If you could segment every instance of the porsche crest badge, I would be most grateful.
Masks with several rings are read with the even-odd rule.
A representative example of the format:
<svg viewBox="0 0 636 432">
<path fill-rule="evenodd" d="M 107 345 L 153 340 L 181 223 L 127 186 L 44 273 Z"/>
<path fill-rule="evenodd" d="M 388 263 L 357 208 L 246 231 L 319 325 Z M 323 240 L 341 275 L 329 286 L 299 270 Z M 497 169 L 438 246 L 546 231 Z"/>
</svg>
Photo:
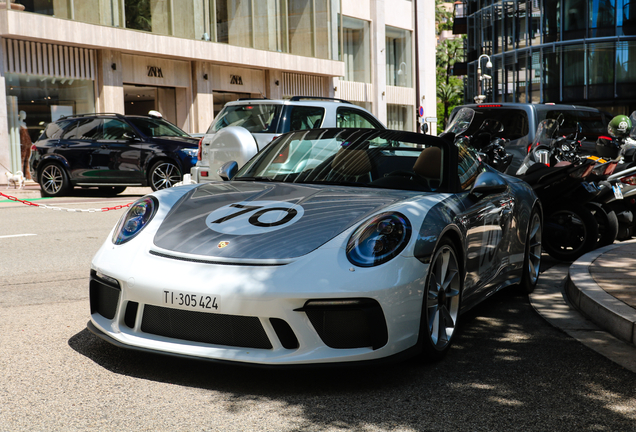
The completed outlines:
<svg viewBox="0 0 636 432">
<path fill-rule="evenodd" d="M 222 241 L 218 243 L 217 247 L 220 249 L 225 247 L 229 245 L 230 242 L 228 241 Z"/>
</svg>

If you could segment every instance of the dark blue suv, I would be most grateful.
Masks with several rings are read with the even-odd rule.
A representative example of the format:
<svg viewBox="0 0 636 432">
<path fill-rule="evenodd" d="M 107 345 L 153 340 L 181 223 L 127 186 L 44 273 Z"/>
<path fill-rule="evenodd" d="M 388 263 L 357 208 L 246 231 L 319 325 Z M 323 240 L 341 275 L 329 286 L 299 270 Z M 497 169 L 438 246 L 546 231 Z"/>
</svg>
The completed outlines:
<svg viewBox="0 0 636 432">
<path fill-rule="evenodd" d="M 89 114 L 63 117 L 48 125 L 32 148 L 30 167 L 32 176 L 40 185 L 43 196 L 59 196 L 69 193 L 73 187 L 99 187 L 103 192 L 115 194 L 121 193 L 129 186 L 151 186 L 154 191 L 169 187 L 182 180 L 183 173 L 188 173 L 197 160 L 198 140 L 157 115 L 138 116 L 115 114 Z"/>
</svg>

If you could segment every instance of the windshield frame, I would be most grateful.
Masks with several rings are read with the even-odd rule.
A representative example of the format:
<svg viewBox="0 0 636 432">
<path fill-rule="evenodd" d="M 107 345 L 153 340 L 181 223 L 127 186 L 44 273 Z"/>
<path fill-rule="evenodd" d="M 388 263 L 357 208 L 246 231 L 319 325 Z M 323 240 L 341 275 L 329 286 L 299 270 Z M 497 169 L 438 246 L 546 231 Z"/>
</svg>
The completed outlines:
<svg viewBox="0 0 636 432">
<path fill-rule="evenodd" d="M 435 191 L 449 191 L 451 187 L 451 162 L 453 158 L 449 143 L 437 137 L 409 132 L 371 129 L 327 128 L 292 132 L 282 135 L 246 163 L 231 180 L 236 181 L 259 181 L 304 184 L 314 184 L 390 188 L 377 186 L 374 182 L 380 178 L 383 170 L 389 167 L 385 162 L 390 161 L 407 165 L 411 168 L 424 148 L 431 147 L 439 147 L 442 151 L 441 175 L 435 187 Z M 338 155 L 344 152 L 352 156 L 356 152 L 365 153 L 369 159 L 368 177 L 361 181 L 345 181 L 345 176 L 338 172 Z M 289 163 L 294 167 L 290 172 L 280 170 L 277 166 Z M 284 155 L 287 158 L 276 166 L 276 158 Z M 296 159 L 292 160 L 296 150 L 301 155 Z M 303 143 L 311 145 L 300 150 Z M 419 189 L 408 189 L 396 188 L 402 190 L 421 190 Z M 319 154 L 321 158 L 313 157 Z"/>
</svg>

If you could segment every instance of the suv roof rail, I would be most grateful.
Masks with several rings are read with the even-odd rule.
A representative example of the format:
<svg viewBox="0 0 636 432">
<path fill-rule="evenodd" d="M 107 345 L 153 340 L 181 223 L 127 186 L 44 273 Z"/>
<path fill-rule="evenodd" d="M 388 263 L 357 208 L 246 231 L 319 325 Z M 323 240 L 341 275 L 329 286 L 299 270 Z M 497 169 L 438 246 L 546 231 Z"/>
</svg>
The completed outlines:
<svg viewBox="0 0 636 432">
<path fill-rule="evenodd" d="M 256 100 L 269 100 L 269 98 L 261 97 L 263 98 L 241 98 L 237 99 L 237 101 L 241 101 Z"/>
<path fill-rule="evenodd" d="M 326 97 L 314 96 L 294 96 L 289 100 L 291 101 L 312 100 L 323 100 L 336 101 L 338 102 L 351 104 L 351 102 L 342 99 Z"/>
<path fill-rule="evenodd" d="M 61 115 L 60 119 L 71 118 L 85 117 L 92 116 L 102 116 L 104 115 L 115 116 L 119 118 L 125 118 L 125 116 L 119 113 L 86 113 L 84 114 L 78 114 L 62 116 Z"/>
</svg>

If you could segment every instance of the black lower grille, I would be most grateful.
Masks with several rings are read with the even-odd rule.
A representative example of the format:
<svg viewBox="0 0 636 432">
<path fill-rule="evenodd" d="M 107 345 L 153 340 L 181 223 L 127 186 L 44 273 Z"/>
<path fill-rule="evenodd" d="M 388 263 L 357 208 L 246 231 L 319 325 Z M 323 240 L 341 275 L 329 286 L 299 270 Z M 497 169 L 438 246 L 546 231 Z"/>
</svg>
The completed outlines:
<svg viewBox="0 0 636 432">
<path fill-rule="evenodd" d="M 385 345 L 388 340 L 388 335 L 385 318 L 380 305 L 374 299 L 336 299 L 332 300 L 309 300 L 301 310 L 305 312 L 316 331 L 322 340 L 328 347 L 340 349 L 370 347 L 377 349 Z"/>
<path fill-rule="evenodd" d="M 89 290 L 91 314 L 99 314 L 108 319 L 113 319 L 115 316 L 120 294 L 120 289 L 106 284 L 100 280 L 92 278 L 90 281 Z"/>
<path fill-rule="evenodd" d="M 208 313 L 167 308 L 150 305 L 145 305 L 140 329 L 144 332 L 166 337 L 210 344 L 249 348 L 272 349 L 271 344 L 260 321 L 257 317 L 250 317 Z"/>
</svg>

